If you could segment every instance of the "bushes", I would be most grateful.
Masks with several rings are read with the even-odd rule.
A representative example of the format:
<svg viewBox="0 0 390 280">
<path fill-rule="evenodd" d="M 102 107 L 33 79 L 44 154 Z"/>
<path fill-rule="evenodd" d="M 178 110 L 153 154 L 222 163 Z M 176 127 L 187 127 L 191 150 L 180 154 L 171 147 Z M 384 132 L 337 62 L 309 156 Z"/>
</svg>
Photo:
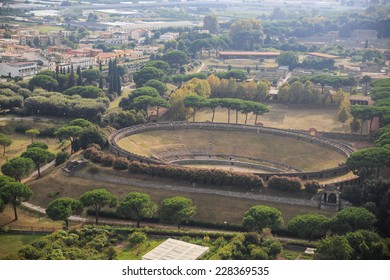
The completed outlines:
<svg viewBox="0 0 390 280">
<path fill-rule="evenodd" d="M 57 153 L 55 161 L 55 165 L 57 166 L 63 163 L 70 157 L 69 153 L 63 151 L 58 153 Z"/>
<path fill-rule="evenodd" d="M 155 176 L 182 180 L 186 180 L 192 182 L 204 184 L 221 185 L 232 185 L 248 189 L 265 187 L 263 181 L 260 177 L 250 173 L 241 173 L 212 169 L 202 169 L 192 168 L 170 165 L 163 165 L 147 164 L 136 162 L 131 162 L 129 166 L 129 172 L 144 174 Z"/>
<path fill-rule="evenodd" d="M 272 189 L 283 191 L 294 192 L 298 192 L 302 187 L 302 181 L 297 177 L 287 177 L 271 176 L 268 182 L 268 187 Z"/>
<path fill-rule="evenodd" d="M 321 187 L 318 181 L 310 180 L 312 181 L 306 181 L 304 185 L 306 192 L 315 194 Z"/>
<path fill-rule="evenodd" d="M 131 246 L 133 246 L 144 243 L 147 239 L 147 237 L 145 233 L 140 231 L 135 231 L 129 236 L 128 241 L 129 241 Z"/>
<path fill-rule="evenodd" d="M 33 128 L 28 124 L 24 123 L 20 123 L 15 126 L 14 131 L 17 133 L 21 133 L 23 134 L 28 130 Z"/>
<path fill-rule="evenodd" d="M 114 161 L 113 164 L 113 168 L 116 170 L 124 170 L 128 168 L 130 162 L 125 158 L 121 157 L 117 157 Z"/>
<path fill-rule="evenodd" d="M 112 166 L 114 161 L 115 161 L 115 157 L 112 155 L 106 155 L 102 158 L 101 162 L 103 166 Z"/>
<path fill-rule="evenodd" d="M 33 148 L 37 148 L 48 149 L 48 145 L 42 142 L 33 142 L 33 143 L 27 146 L 27 149 Z"/>
</svg>

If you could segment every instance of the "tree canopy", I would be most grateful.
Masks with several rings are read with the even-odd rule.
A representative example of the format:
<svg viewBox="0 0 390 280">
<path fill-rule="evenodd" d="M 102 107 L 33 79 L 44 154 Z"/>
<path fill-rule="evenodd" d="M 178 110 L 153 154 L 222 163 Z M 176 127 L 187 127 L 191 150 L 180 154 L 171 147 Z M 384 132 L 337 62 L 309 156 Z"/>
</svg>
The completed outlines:
<svg viewBox="0 0 390 280">
<path fill-rule="evenodd" d="M 13 205 L 15 220 L 18 220 L 17 210 L 16 206 L 20 205 L 22 201 L 27 201 L 32 197 L 33 193 L 31 189 L 25 185 L 19 182 L 11 182 L 13 181 L 6 183 L 0 188 L 0 195 L 3 201 L 8 204 L 8 203 Z"/>
<path fill-rule="evenodd" d="M 281 212 L 275 208 L 270 207 L 261 205 L 257 205 L 250 208 L 244 215 L 243 221 L 243 225 L 247 230 L 252 231 L 258 231 L 263 229 L 267 227 L 274 229 L 278 228 L 282 226 L 284 222 Z"/>
<path fill-rule="evenodd" d="M 191 199 L 179 196 L 167 198 L 163 200 L 160 210 L 160 220 L 163 222 L 175 224 L 180 228 L 180 224 L 183 222 L 188 222 L 196 213 L 196 207 L 193 203 Z"/>
<path fill-rule="evenodd" d="M 23 178 L 29 174 L 32 170 L 34 165 L 34 162 L 29 158 L 19 157 L 15 157 L 13 158 L 2 165 L 1 170 L 3 174 L 10 177 L 15 179 L 15 180 L 20 182 L 22 178 Z"/>
<path fill-rule="evenodd" d="M 83 205 L 87 207 L 92 206 L 95 212 L 95 221 L 97 225 L 98 223 L 99 215 L 101 208 L 106 206 L 111 207 L 111 208 L 116 206 L 117 204 L 117 197 L 110 192 L 105 189 L 94 189 L 94 190 L 86 192 L 80 197 L 80 201 L 84 204 Z"/>
<path fill-rule="evenodd" d="M 81 214 L 83 210 L 83 206 L 81 202 L 77 200 L 70 198 L 65 198 L 67 197 L 63 198 L 59 198 L 49 203 L 49 204 L 46 210 L 46 213 L 50 219 L 55 220 L 53 221 L 60 220 L 64 220 L 65 224 L 65 228 L 67 231 L 68 227 L 68 218 L 72 215 L 77 215 Z"/>
<path fill-rule="evenodd" d="M 117 211 L 121 216 L 125 217 L 129 217 L 137 222 L 137 227 L 141 226 L 140 225 L 140 221 L 144 218 L 151 218 L 157 210 L 157 205 L 153 202 L 148 194 L 137 192 L 130 192 L 126 197 L 118 206 Z"/>
</svg>

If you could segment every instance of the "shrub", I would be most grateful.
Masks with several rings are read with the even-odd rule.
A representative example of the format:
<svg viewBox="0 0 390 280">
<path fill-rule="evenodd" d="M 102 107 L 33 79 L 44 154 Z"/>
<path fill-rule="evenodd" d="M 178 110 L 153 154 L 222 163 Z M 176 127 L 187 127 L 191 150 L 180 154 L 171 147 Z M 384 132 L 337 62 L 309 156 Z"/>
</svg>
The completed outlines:
<svg viewBox="0 0 390 280">
<path fill-rule="evenodd" d="M 131 246 L 133 246 L 144 243 L 147 239 L 147 237 L 145 233 L 143 232 L 138 231 L 134 232 L 129 236 L 128 241 L 129 241 Z"/>
<path fill-rule="evenodd" d="M 128 168 L 130 162 L 125 158 L 121 157 L 117 157 L 114 161 L 113 164 L 113 168 L 117 170 L 124 170 Z"/>
<path fill-rule="evenodd" d="M 101 161 L 102 165 L 107 166 L 112 166 L 114 161 L 115 161 L 115 157 L 112 155 L 105 155 L 102 159 Z"/>
<path fill-rule="evenodd" d="M 306 181 L 304 185 L 306 192 L 311 193 L 317 193 L 317 192 L 321 187 L 318 181 L 314 181 L 315 180 L 311 181 Z"/>
<path fill-rule="evenodd" d="M 102 152 L 100 151 L 96 151 L 96 149 L 90 156 L 90 160 L 95 163 L 101 163 L 103 158 L 106 155 Z"/>
<path fill-rule="evenodd" d="M 88 172 L 92 174 L 96 174 L 99 173 L 100 170 L 99 169 L 96 165 L 91 165 L 88 170 Z"/>
<path fill-rule="evenodd" d="M 86 150 L 84 152 L 84 156 L 85 158 L 90 159 L 91 155 L 96 152 L 101 151 L 101 147 L 99 145 L 95 144 L 90 144 Z"/>
<path fill-rule="evenodd" d="M 25 131 L 26 131 L 30 129 L 33 129 L 31 128 L 33 127 L 28 124 L 24 123 L 20 123 L 16 125 L 14 131 L 17 133 L 23 133 L 24 135 Z"/>
<path fill-rule="evenodd" d="M 65 162 L 70 157 L 69 153 L 62 151 L 58 153 L 57 153 L 55 161 L 55 165 L 57 166 Z"/>
<path fill-rule="evenodd" d="M 55 133 L 57 129 L 54 127 L 50 128 L 47 128 L 42 130 L 39 135 L 38 137 L 42 138 L 45 137 L 53 138 L 55 137 Z"/>
<path fill-rule="evenodd" d="M 27 149 L 33 148 L 37 148 L 48 149 L 48 145 L 46 143 L 40 142 L 35 142 L 27 146 Z"/>
<path fill-rule="evenodd" d="M 268 187 L 272 189 L 283 191 L 294 192 L 296 192 L 300 190 L 302 186 L 302 181 L 297 177 L 287 177 L 271 176 L 268 182 Z"/>
</svg>

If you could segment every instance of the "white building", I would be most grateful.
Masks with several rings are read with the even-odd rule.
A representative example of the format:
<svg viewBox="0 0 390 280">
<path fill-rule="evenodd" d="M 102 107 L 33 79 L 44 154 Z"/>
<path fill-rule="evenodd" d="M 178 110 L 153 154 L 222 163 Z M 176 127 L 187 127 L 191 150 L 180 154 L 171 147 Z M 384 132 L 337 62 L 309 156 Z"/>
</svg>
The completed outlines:
<svg viewBox="0 0 390 280">
<path fill-rule="evenodd" d="M 162 41 L 171 41 L 176 39 L 179 35 L 179 33 L 175 32 L 176 33 L 172 32 L 168 32 L 161 35 L 159 39 Z"/>
<path fill-rule="evenodd" d="M 18 76 L 21 77 L 32 76 L 38 73 L 38 67 L 36 62 L 28 61 L 24 61 L 26 62 L 16 62 L 0 63 L 0 75 L 3 76 L 9 76 L 14 77 Z"/>
</svg>

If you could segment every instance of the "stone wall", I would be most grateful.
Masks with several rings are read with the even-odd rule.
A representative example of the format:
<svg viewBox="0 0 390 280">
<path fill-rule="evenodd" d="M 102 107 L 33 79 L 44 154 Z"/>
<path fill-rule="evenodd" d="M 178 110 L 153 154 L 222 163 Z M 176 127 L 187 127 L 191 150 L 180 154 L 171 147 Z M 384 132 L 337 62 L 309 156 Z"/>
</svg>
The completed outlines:
<svg viewBox="0 0 390 280">
<path fill-rule="evenodd" d="M 164 123 L 152 123 L 134 126 L 118 130 L 110 134 L 108 140 L 110 151 L 116 155 L 125 157 L 131 160 L 135 160 L 155 164 L 167 164 L 166 161 L 159 159 L 147 158 L 130 152 L 123 149 L 117 145 L 117 141 L 128 136 L 149 131 L 168 130 L 203 129 L 207 130 L 232 131 L 238 131 L 246 133 L 266 134 L 295 139 L 312 143 L 329 148 L 341 154 L 347 158 L 354 150 L 347 143 L 318 136 L 312 136 L 302 131 L 289 130 L 238 124 L 214 123 L 172 122 L 166 122 Z M 313 179 L 333 177 L 346 174 L 349 170 L 345 165 L 341 165 L 334 168 L 320 171 L 310 172 L 294 172 L 278 173 L 278 175 L 291 176 L 297 176 L 303 179 Z M 270 173 L 268 174 L 257 174 L 265 179 L 276 173 Z"/>
</svg>

